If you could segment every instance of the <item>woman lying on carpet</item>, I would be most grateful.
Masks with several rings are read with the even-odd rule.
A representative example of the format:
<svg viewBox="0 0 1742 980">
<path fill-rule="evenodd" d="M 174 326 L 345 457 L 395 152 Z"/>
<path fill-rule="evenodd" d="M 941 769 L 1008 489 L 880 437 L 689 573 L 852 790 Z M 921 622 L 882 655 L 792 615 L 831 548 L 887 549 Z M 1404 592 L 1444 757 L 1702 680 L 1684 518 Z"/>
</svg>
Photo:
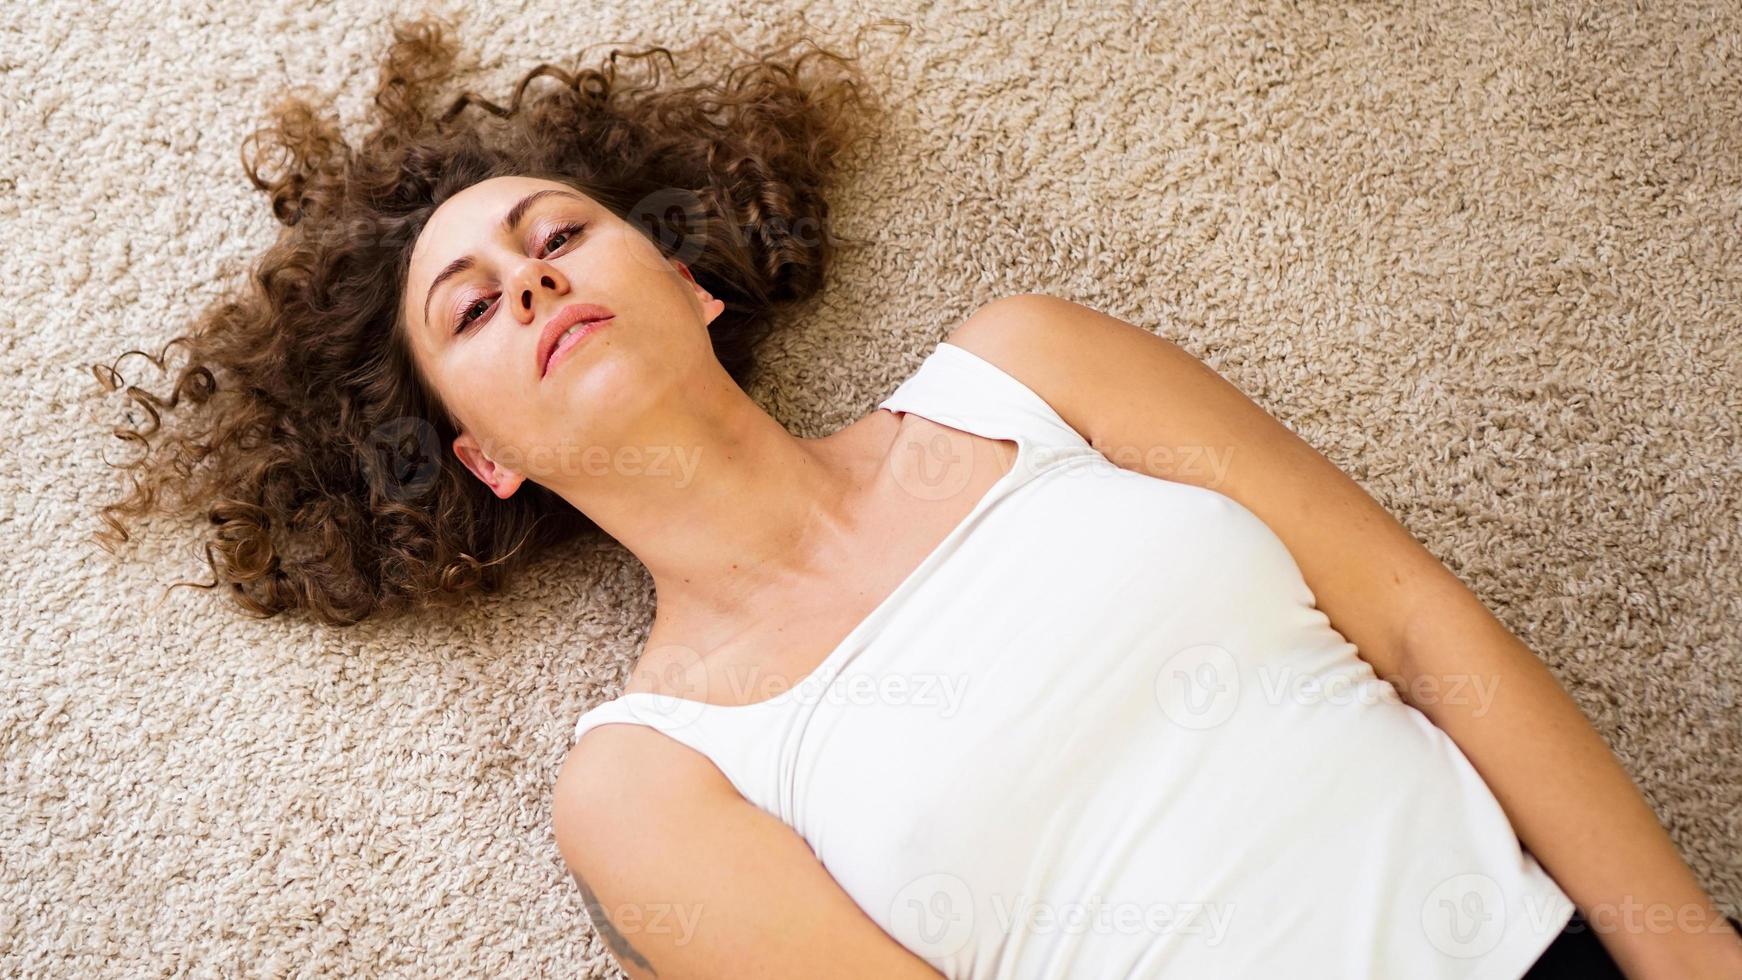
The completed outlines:
<svg viewBox="0 0 1742 980">
<path fill-rule="evenodd" d="M 1543 664 L 1355 482 L 1183 348 L 1134 325 L 1041 293 L 1004 297 L 968 315 L 868 414 L 820 438 L 795 438 L 743 391 L 772 314 L 821 290 L 834 248 L 825 191 L 877 108 L 848 59 L 823 51 L 756 58 L 711 83 L 660 83 L 656 48 L 573 74 L 545 65 L 524 77 L 506 108 L 466 93 L 438 115 L 429 108 L 455 52 L 435 23 L 398 24 L 376 97 L 377 126 L 353 149 L 324 114 L 294 100 L 254 140 L 247 170 L 285 228 L 246 291 L 176 342 L 191 353 L 168 400 L 133 390 L 154 424 L 130 437 L 157 447 L 132 498 L 104 510 L 117 536 L 170 485 L 210 513 L 212 571 L 254 613 L 302 612 L 340 626 L 491 592 L 543 550 L 581 534 L 614 538 L 647 566 L 659 600 L 649 636 L 622 695 L 584 712 L 553 791 L 554 843 L 628 976 L 933 977 L 1742 977 L 1742 939 L 1718 912 L 1617 760 Z"/>
</svg>

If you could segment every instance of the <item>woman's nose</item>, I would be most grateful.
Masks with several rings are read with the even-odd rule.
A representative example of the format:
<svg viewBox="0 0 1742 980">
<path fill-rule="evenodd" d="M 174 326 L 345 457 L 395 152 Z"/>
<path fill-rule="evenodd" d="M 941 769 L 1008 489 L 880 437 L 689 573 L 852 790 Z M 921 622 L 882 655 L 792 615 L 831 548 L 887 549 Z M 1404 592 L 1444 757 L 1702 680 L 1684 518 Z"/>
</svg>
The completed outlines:
<svg viewBox="0 0 1742 980">
<path fill-rule="evenodd" d="M 568 292 L 569 287 L 560 270 L 547 265 L 542 269 L 534 269 L 535 276 L 530 276 L 522 280 L 517 295 L 513 295 L 512 301 L 516 308 L 515 312 L 517 318 L 529 323 L 536 321 L 539 301 L 536 293 L 541 290 L 546 291 L 553 297 L 560 297 Z"/>
<path fill-rule="evenodd" d="M 533 294 L 531 289 L 522 290 L 521 302 L 524 309 L 531 312 L 533 306 Z M 539 284 L 544 288 L 554 291 L 557 287 L 556 281 L 548 274 L 540 276 Z"/>
</svg>

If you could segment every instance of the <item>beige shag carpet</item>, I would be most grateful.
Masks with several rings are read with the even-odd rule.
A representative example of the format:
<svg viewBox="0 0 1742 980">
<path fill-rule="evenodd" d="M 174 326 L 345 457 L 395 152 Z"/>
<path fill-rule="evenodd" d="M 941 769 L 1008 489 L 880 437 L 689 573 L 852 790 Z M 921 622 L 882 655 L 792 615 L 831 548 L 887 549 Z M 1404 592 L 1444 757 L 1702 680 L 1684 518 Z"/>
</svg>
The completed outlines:
<svg viewBox="0 0 1742 980">
<path fill-rule="evenodd" d="M 1742 900 L 1742 570 L 1737 559 L 1742 493 L 1742 9 L 1732 3 L 1478 4 L 1431 0 L 1412 4 L 896 4 L 913 31 L 867 34 L 866 61 L 899 109 L 839 199 L 839 230 L 876 241 L 843 257 L 827 294 L 776 335 L 754 395 L 799 435 L 818 435 L 870 411 L 967 312 L 1002 294 L 1051 291 L 1159 331 L 1202 357 L 1354 475 L 1548 661 L 1631 771 L 1705 884 L 1732 914 Z M 124 562 L 90 544 L 95 509 L 122 486 L 100 460 L 127 450 L 107 434 L 125 407 L 82 366 L 137 345 L 154 350 L 239 274 L 276 229 L 239 168 L 238 144 L 285 85 L 345 92 L 344 119 L 359 119 L 394 5 L 365 2 L 12 3 L 0 29 L 0 429 L 7 461 L 0 471 L 0 976 L 615 976 L 552 841 L 547 797 L 577 714 L 618 690 L 651 614 L 650 580 L 622 549 L 553 556 L 511 594 L 478 609 L 352 632 L 241 617 L 220 593 L 163 586 L 205 576 L 194 525 L 155 524 Z M 706 6 L 635 0 L 594 4 L 483 5 L 463 18 L 478 91 L 500 95 L 523 70 L 603 41 L 681 43 L 723 26 L 749 48 L 784 35 L 801 10 L 822 39 L 845 39 L 871 15 L 851 0 L 735 0 Z"/>
</svg>

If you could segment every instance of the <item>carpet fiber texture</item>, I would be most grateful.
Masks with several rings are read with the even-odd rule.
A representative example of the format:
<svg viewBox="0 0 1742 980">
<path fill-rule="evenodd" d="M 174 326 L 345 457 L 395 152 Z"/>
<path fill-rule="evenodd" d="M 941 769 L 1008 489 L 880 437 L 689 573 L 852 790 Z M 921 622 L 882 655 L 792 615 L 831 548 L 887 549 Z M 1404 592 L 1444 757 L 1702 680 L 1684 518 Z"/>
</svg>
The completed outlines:
<svg viewBox="0 0 1742 980">
<path fill-rule="evenodd" d="M 1737 4 L 1053 4 L 899 3 L 885 11 L 913 29 L 866 34 L 865 63 L 897 109 L 838 194 L 838 230 L 874 243 L 843 254 L 827 292 L 777 330 L 752 395 L 798 435 L 820 435 L 869 412 L 968 312 L 999 295 L 1043 290 L 1165 334 L 1208 362 L 1350 473 L 1456 572 L 1549 664 L 1629 769 L 1703 882 L 1733 914 L 1742 900 L 1742 570 L 1736 556 L 1742 517 L 1742 14 Z M 108 434 L 126 408 L 83 367 L 138 345 L 154 350 L 239 276 L 277 229 L 238 165 L 238 145 L 286 85 L 338 92 L 346 124 L 360 118 L 395 5 L 365 2 L 52 3 L 14 4 L 0 31 L 0 393 L 7 462 L 0 473 L 0 973 L 9 976 L 615 976 L 551 838 L 548 795 L 578 713 L 618 690 L 653 612 L 649 578 L 622 548 L 568 550 L 480 607 L 348 631 L 242 617 L 221 593 L 163 586 L 204 577 L 197 523 L 155 522 L 120 560 L 91 544 L 96 508 L 124 487 L 102 460 L 127 451 Z M 864 3 L 731 0 L 706 6 L 632 0 L 606 4 L 485 5 L 462 20 L 475 89 L 501 97 L 523 70 L 603 42 L 678 44 L 723 27 L 747 48 L 786 37 L 801 8 L 820 39 L 844 40 L 867 21 Z M 137 358 L 129 378 L 158 386 Z"/>
</svg>

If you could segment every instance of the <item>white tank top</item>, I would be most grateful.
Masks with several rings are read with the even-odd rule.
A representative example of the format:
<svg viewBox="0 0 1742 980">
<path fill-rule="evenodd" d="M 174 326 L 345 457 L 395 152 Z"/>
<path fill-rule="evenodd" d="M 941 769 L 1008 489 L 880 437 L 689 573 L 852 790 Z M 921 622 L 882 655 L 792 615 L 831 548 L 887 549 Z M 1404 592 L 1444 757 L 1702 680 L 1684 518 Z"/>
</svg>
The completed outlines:
<svg viewBox="0 0 1742 980">
<path fill-rule="evenodd" d="M 804 680 L 768 700 L 731 707 L 637 691 L 600 704 L 580 716 L 574 738 L 602 723 L 651 725 L 710 759 L 745 798 L 797 831 L 844 891 L 885 931 L 952 980 L 1023 978 L 1520 978 L 1570 918 L 1574 904 L 1521 845 L 1495 797 L 1453 741 L 1380 679 L 1322 613 L 1284 543 L 1254 514 L 1219 492 L 1121 469 L 1091 446 L 1028 386 L 967 349 L 943 342 L 879 406 L 987 437 L 1017 441 L 1018 460 L 960 523 Z"/>
</svg>

